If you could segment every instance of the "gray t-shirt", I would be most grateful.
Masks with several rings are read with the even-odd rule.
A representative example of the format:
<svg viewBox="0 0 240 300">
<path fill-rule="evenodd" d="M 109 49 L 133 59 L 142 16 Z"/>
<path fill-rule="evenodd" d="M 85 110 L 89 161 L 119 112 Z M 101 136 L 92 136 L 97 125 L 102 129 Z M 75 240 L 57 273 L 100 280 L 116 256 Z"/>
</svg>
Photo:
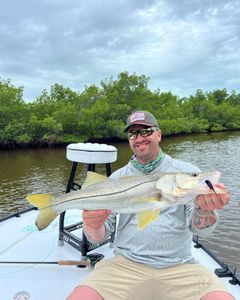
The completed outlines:
<svg viewBox="0 0 240 300">
<path fill-rule="evenodd" d="M 203 236 L 209 235 L 215 227 L 216 223 L 212 226 L 202 229 L 195 228 L 192 222 L 192 213 L 194 208 L 193 203 L 186 205 L 177 205 L 167 209 L 162 210 L 156 220 L 149 224 L 145 229 L 141 230 L 137 229 L 136 214 L 112 214 L 107 220 L 105 224 L 106 231 L 105 240 L 111 235 L 115 228 L 116 221 L 117 223 L 114 244 L 114 255 L 122 255 L 134 261 L 146 264 L 155 268 L 164 268 L 187 262 L 194 262 L 191 252 L 191 248 L 193 233 Z M 162 161 L 158 167 L 154 169 L 151 173 L 155 173 L 159 172 L 164 173 L 199 173 L 200 169 L 189 163 L 174 159 L 166 154 Z M 128 176 L 142 175 L 145 174 L 138 170 L 129 162 L 126 166 L 118 170 L 111 175 L 111 179 L 117 179 L 121 177 Z M 88 237 L 88 241 L 94 242 Z"/>
</svg>

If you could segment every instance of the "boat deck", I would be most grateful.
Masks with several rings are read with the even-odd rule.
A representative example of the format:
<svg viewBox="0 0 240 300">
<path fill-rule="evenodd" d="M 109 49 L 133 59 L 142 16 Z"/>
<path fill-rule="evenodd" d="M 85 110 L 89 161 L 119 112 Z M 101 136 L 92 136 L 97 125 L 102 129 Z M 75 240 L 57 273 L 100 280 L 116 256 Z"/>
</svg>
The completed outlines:
<svg viewBox="0 0 240 300">
<path fill-rule="evenodd" d="M 61 260 L 81 260 L 81 253 L 66 243 L 62 246 L 58 246 L 58 219 L 51 223 L 49 227 L 42 231 L 38 231 L 34 224 L 38 212 L 33 210 L 23 214 L 19 217 L 13 217 L 0 222 L 0 234 L 1 238 L 0 251 L 0 299 L 6 300 L 19 299 L 39 300 L 46 299 L 58 300 L 65 299 L 68 294 L 90 273 L 93 267 L 89 266 L 82 268 L 74 266 L 62 266 L 57 263 Z M 222 268 L 203 248 L 195 248 L 193 243 L 192 249 L 194 257 L 207 267 L 214 272 L 215 268 Z M 81 221 L 81 211 L 77 210 L 71 210 L 66 213 L 65 224 L 72 224 Z M 235 285 L 228 284 L 231 277 L 221 278 L 230 291 L 235 295 L 236 300 L 240 300 L 240 287 L 239 282 Z M 112 249 L 108 244 L 92 251 L 103 254 L 107 258 L 112 256 Z M 81 238 L 81 228 L 73 233 Z"/>
</svg>

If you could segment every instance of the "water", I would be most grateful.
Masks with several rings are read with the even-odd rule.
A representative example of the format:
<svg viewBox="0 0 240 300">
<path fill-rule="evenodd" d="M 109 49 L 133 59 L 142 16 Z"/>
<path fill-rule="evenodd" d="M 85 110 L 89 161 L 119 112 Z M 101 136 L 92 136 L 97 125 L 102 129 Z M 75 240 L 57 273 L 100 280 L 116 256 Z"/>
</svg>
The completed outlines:
<svg viewBox="0 0 240 300">
<path fill-rule="evenodd" d="M 228 264 L 232 270 L 236 267 L 239 267 L 237 273 L 240 278 L 240 258 L 239 254 L 240 244 L 239 218 L 240 212 L 240 183 L 239 179 L 240 169 L 239 158 L 240 160 L 240 132 L 229 132 L 210 134 L 205 134 L 164 138 L 161 144 L 163 150 L 174 157 L 194 163 L 202 169 L 202 171 L 219 170 L 223 173 L 221 181 L 225 184 L 231 196 L 231 201 L 219 215 L 220 219 L 218 226 L 212 235 L 208 238 L 199 240 L 203 243 L 216 254 L 218 258 Z M 65 149 L 34 149 L 34 150 L 0 151 L 0 217 L 4 216 L 15 211 L 17 206 L 20 210 L 29 206 L 25 199 L 26 195 L 33 193 L 53 192 L 57 193 L 65 191 L 68 178 L 72 163 L 66 160 L 66 154 Z M 113 171 L 127 163 L 132 153 L 127 144 L 115 144 L 118 150 L 118 161 L 112 164 Z M 84 179 L 86 171 L 86 166 L 79 164 L 77 172 L 76 181 L 81 184 Z M 105 172 L 105 166 L 101 165 L 95 170 L 101 173 Z"/>
<path fill-rule="evenodd" d="M 232 133 L 223 133 L 199 135 L 188 137 L 182 137 L 172 138 L 166 141 L 164 145 L 164 150 L 173 156 L 183 160 L 189 161 L 200 167 L 202 171 L 217 170 L 221 171 L 222 174 L 221 181 L 227 188 L 230 193 L 230 202 L 219 214 L 220 220 L 218 226 L 210 237 L 205 239 L 201 238 L 200 241 L 210 249 L 222 260 L 229 265 L 232 271 L 236 267 L 238 267 L 237 274 L 240 278 L 240 227 L 239 223 L 240 205 L 240 182 L 239 178 L 240 170 L 240 166 L 239 162 L 240 156 L 240 132 L 236 132 Z"/>
</svg>

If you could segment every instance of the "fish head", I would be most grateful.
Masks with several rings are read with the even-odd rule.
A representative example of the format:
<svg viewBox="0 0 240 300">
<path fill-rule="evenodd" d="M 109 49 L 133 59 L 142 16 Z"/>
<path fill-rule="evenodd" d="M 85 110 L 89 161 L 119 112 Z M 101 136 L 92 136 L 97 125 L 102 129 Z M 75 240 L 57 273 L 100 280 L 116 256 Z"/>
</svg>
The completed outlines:
<svg viewBox="0 0 240 300">
<path fill-rule="evenodd" d="M 181 189 L 191 190 L 192 189 L 196 189 L 204 191 L 209 191 L 209 189 L 206 183 L 207 180 L 211 182 L 213 185 L 217 182 L 219 181 L 221 174 L 219 171 L 215 171 L 211 172 L 195 174 L 180 174 L 182 173 L 176 174 L 176 186 Z"/>
<path fill-rule="evenodd" d="M 159 190 L 162 199 L 167 200 L 172 202 L 185 203 L 191 198 L 192 199 L 200 194 L 205 194 L 209 193 L 209 188 L 205 181 L 209 180 L 213 185 L 219 181 L 221 174 L 219 171 L 213 171 L 213 172 L 194 174 L 186 173 L 166 174 L 159 178 L 156 182 L 155 188 Z"/>
</svg>

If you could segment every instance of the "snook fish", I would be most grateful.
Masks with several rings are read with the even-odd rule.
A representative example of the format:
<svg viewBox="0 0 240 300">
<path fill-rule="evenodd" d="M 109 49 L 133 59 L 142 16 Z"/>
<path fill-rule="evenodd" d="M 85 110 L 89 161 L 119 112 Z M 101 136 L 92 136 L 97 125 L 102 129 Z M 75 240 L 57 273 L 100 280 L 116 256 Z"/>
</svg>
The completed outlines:
<svg viewBox="0 0 240 300">
<path fill-rule="evenodd" d="M 36 225 L 39 230 L 46 228 L 51 222 L 54 219 L 62 212 L 69 209 L 94 210 L 107 209 L 117 213 L 137 213 L 138 228 L 143 229 L 150 223 L 156 219 L 161 209 L 164 209 L 176 205 L 184 204 L 192 202 L 199 194 L 207 194 L 211 192 L 205 181 L 210 181 L 213 185 L 220 180 L 220 172 L 216 171 L 213 172 L 196 174 L 180 173 L 165 174 L 161 173 L 132 177 L 125 177 L 115 180 L 93 172 L 88 172 L 86 180 L 81 190 L 63 194 L 59 196 L 50 194 L 38 194 L 27 196 L 27 200 L 34 206 L 38 207 L 39 213 L 36 221 Z M 226 192 L 215 187 L 216 193 L 224 193 Z"/>
</svg>

